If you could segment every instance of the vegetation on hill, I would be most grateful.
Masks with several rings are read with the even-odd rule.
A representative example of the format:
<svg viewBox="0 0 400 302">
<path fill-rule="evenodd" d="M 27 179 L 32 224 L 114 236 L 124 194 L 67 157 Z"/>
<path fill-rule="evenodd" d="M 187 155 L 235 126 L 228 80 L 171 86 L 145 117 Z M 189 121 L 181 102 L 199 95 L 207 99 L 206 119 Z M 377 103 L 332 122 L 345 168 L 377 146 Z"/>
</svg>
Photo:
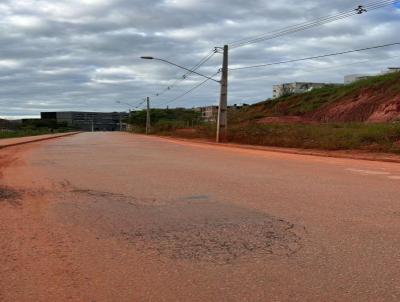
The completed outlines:
<svg viewBox="0 0 400 302">
<path fill-rule="evenodd" d="M 268 100 L 237 110 L 229 112 L 228 133 L 228 141 L 238 143 L 283 147 L 323 149 L 328 150 L 338 150 L 359 149 L 368 151 L 400 153 L 400 73 L 393 73 L 369 78 L 348 85 L 338 86 L 330 86 L 297 95 L 287 96 L 272 100 Z M 169 113 L 168 118 L 157 116 L 162 111 L 152 111 L 152 119 L 156 119 L 156 125 L 153 129 L 153 133 L 187 138 L 200 138 L 213 140 L 215 136 L 216 124 L 208 124 L 187 122 L 188 118 L 183 118 L 180 112 L 171 110 L 174 114 Z M 145 112 L 140 112 L 140 124 L 145 125 Z M 194 115 L 193 119 L 198 121 L 198 116 Z M 164 124 L 170 127 L 158 126 Z"/>
<path fill-rule="evenodd" d="M 383 152 L 400 153 L 400 123 L 387 124 L 340 123 L 342 124 L 325 124 L 312 125 L 302 124 L 253 124 L 245 126 L 234 126 L 230 129 L 229 136 L 230 141 L 248 144 L 263 145 L 294 148 L 334 150 L 340 150 L 357 149 L 378 152 Z"/>
<path fill-rule="evenodd" d="M 329 86 L 301 94 L 286 96 L 272 100 L 267 100 L 248 107 L 234 113 L 230 117 L 231 123 L 253 122 L 268 117 L 297 116 L 304 118 L 306 122 L 312 120 L 319 122 L 384 122 L 396 120 L 400 120 L 400 72 L 372 77 L 346 85 L 340 86 Z"/>
<path fill-rule="evenodd" d="M 262 124 L 253 123 L 245 125 L 235 124 L 229 126 L 228 137 L 228 142 L 243 144 L 292 148 L 316 149 L 327 150 L 348 150 L 355 149 L 374 152 L 400 153 L 400 123 L 369 124 L 363 123 L 343 123 L 331 124 L 326 123 L 307 125 L 309 124 Z M 215 125 L 201 125 L 190 129 L 184 128 L 167 131 L 152 131 L 156 134 L 182 138 L 214 140 L 216 131 Z"/>
<path fill-rule="evenodd" d="M 151 126 L 153 132 L 159 132 L 170 131 L 182 128 L 187 128 L 199 125 L 201 121 L 200 116 L 200 112 L 188 109 L 179 108 L 177 109 L 151 109 Z M 147 113 L 145 109 L 141 111 L 137 111 L 131 112 L 128 123 L 134 126 L 137 132 L 145 132 L 146 120 Z"/>
<path fill-rule="evenodd" d="M 31 119 L 27 119 L 19 123 L 12 122 L 8 121 L 2 123 L 2 127 L 0 129 L 0 139 L 7 138 L 30 136 L 46 134 L 53 133 L 59 133 L 66 132 L 74 130 L 65 123 L 58 123 L 57 121 L 47 120 Z"/>
</svg>

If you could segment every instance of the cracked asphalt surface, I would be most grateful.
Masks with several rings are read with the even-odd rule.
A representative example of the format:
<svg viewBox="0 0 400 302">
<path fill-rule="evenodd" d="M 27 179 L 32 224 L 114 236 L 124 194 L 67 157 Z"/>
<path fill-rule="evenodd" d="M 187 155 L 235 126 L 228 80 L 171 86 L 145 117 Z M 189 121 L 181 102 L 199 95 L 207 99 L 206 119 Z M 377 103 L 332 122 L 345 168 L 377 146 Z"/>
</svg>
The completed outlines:
<svg viewBox="0 0 400 302">
<path fill-rule="evenodd" d="M 0 150 L 0 301 L 276 301 L 400 301 L 400 164 L 304 156 L 215 146 L 119 133 L 84 133 L 75 136 Z"/>
</svg>

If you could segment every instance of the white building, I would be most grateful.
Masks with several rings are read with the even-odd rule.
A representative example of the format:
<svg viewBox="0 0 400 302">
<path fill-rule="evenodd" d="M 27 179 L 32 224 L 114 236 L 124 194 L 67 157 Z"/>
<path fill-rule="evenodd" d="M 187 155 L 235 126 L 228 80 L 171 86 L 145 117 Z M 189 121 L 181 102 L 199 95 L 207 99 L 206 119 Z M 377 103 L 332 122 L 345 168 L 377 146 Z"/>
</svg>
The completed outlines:
<svg viewBox="0 0 400 302">
<path fill-rule="evenodd" d="M 212 106 L 199 107 L 195 109 L 197 111 L 201 113 L 201 117 L 203 121 L 210 122 L 217 122 L 218 110 L 219 106 L 211 105 Z"/>
<path fill-rule="evenodd" d="M 340 84 L 317 83 L 307 82 L 295 82 L 293 83 L 288 83 L 276 85 L 273 86 L 273 98 L 283 97 L 281 96 L 296 94 L 308 92 L 314 89 L 322 88 L 327 86 L 338 85 Z"/>
<path fill-rule="evenodd" d="M 344 78 L 344 82 L 345 84 L 349 84 L 353 83 L 357 81 L 366 79 L 370 77 L 377 76 L 374 74 L 375 75 L 367 74 L 353 74 L 349 75 L 346 75 Z M 381 72 L 380 74 L 388 74 L 398 72 L 400 72 L 400 67 L 388 67 L 387 70 Z"/>
<path fill-rule="evenodd" d="M 382 73 L 384 74 L 388 74 L 398 72 L 400 72 L 400 67 L 390 67 L 388 68 L 387 69 L 387 70 Z"/>
<path fill-rule="evenodd" d="M 199 107 L 195 108 L 194 110 L 198 112 L 200 112 L 202 120 L 206 122 L 214 122 L 216 123 L 218 118 L 218 114 L 219 106 L 213 105 L 209 105 L 211 106 Z M 228 109 L 230 112 L 241 109 L 241 108 L 249 106 L 248 104 L 243 104 L 241 105 L 235 104 L 231 106 L 228 106 Z"/>
<path fill-rule="evenodd" d="M 368 78 L 372 76 L 373 75 L 361 74 L 352 74 L 350 75 L 346 75 L 344 78 L 344 84 L 350 84 L 356 82 L 360 80 L 363 80 Z"/>
</svg>

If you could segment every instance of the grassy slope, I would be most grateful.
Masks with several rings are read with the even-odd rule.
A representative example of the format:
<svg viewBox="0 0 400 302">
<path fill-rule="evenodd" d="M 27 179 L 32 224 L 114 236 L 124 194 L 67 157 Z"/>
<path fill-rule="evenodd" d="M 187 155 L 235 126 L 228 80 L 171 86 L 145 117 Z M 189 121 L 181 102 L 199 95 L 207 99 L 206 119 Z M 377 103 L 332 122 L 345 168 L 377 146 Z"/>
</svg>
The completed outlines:
<svg viewBox="0 0 400 302">
<path fill-rule="evenodd" d="M 1 131 L 0 129 L 0 139 L 11 138 L 21 137 L 32 136 L 47 134 L 51 134 L 52 133 L 51 131 L 45 130 L 26 130 L 6 131 Z M 53 133 L 57 133 L 55 132 L 53 132 Z"/>
<path fill-rule="evenodd" d="M 400 94 L 400 73 L 394 73 L 385 75 L 377 76 L 356 82 L 352 84 L 341 86 L 332 86 L 316 89 L 310 92 L 292 96 L 282 97 L 277 99 L 265 101 L 254 105 L 234 113 L 230 117 L 231 123 L 249 122 L 262 118 L 273 116 L 312 116 L 312 113 L 324 106 L 331 105 L 335 103 L 339 104 L 342 100 L 355 98 L 364 92 L 367 91 L 386 97 L 393 95 Z"/>
<path fill-rule="evenodd" d="M 229 140 L 247 144 L 264 145 L 284 147 L 324 149 L 325 150 L 337 150 L 360 149 L 368 151 L 381 152 L 400 153 L 400 123 L 385 124 L 344 123 L 346 124 L 323 124 L 313 125 L 291 124 L 276 125 L 271 124 L 267 125 L 253 124 L 242 126 L 234 126 L 230 128 Z"/>
<path fill-rule="evenodd" d="M 262 124 L 253 123 L 249 124 L 234 124 L 229 126 L 228 137 L 228 142 L 257 145 L 293 148 L 315 149 L 328 150 L 348 150 L 355 149 L 373 152 L 400 153 L 400 123 L 373 124 L 355 123 L 325 124 L 310 125 L 298 124 Z M 215 126 L 213 125 L 195 127 L 191 132 L 186 129 L 179 129 L 159 131 L 155 131 L 156 134 L 176 137 L 189 138 L 197 138 L 214 140 L 215 136 Z"/>
<path fill-rule="evenodd" d="M 256 122 L 262 118 L 278 116 L 299 116 L 311 118 L 316 111 L 323 114 L 325 106 L 330 106 L 352 100 L 363 94 L 373 94 L 375 99 L 379 101 L 384 98 L 389 99 L 394 95 L 400 94 L 400 73 L 374 77 L 344 86 L 335 86 L 322 88 L 306 93 L 262 102 L 234 112 L 229 112 L 229 128 L 228 141 L 239 143 L 282 147 L 311 148 L 329 150 L 337 150 L 360 149 L 366 151 L 400 153 L 400 123 L 392 123 L 370 124 L 360 122 L 332 123 L 302 124 L 263 124 Z M 185 129 L 154 129 L 157 134 L 177 136 L 188 138 L 202 138 L 215 139 L 215 125 L 203 125 L 189 131 Z"/>
</svg>

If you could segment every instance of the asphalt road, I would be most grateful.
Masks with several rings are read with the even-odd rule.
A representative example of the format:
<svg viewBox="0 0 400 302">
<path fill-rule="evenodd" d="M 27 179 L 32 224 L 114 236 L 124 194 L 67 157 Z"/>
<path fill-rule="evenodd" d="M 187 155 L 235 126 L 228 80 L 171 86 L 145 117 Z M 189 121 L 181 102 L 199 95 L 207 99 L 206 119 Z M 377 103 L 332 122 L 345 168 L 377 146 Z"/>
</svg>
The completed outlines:
<svg viewBox="0 0 400 302">
<path fill-rule="evenodd" d="M 0 150 L 0 301 L 259 301 L 400 301 L 400 164 L 294 155 L 214 146 L 118 133 L 86 133 L 70 137 Z"/>
</svg>

